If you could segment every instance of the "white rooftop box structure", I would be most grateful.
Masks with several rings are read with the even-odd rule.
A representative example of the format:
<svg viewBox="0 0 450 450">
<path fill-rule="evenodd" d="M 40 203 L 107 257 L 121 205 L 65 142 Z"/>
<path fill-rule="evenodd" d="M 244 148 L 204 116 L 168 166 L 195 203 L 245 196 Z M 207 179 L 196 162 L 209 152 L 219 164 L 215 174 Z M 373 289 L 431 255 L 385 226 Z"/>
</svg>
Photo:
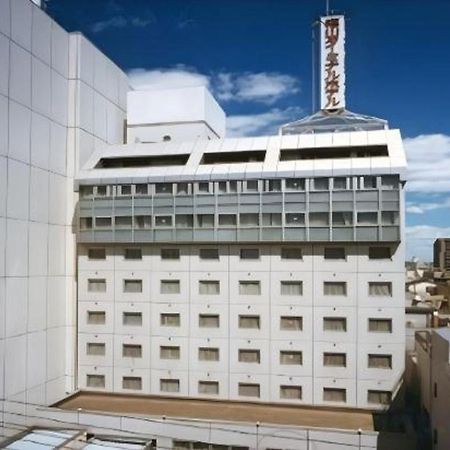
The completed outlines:
<svg viewBox="0 0 450 450">
<path fill-rule="evenodd" d="M 140 142 L 189 141 L 200 139 L 212 139 L 223 138 L 225 133 L 225 113 L 208 90 L 204 87 L 186 87 L 182 88 L 161 89 L 146 91 L 133 91 L 128 93 L 127 106 L 128 104 L 127 139 L 128 143 Z"/>
</svg>

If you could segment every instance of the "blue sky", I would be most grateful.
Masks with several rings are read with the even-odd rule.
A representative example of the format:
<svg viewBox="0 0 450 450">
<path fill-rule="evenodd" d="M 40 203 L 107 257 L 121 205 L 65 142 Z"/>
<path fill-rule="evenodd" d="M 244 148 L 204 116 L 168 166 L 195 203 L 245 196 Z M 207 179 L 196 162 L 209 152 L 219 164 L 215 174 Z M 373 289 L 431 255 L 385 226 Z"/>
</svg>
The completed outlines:
<svg viewBox="0 0 450 450">
<path fill-rule="evenodd" d="M 47 12 L 69 31 L 81 31 L 108 56 L 130 75 L 132 83 L 137 87 L 207 84 L 228 115 L 228 135 L 257 135 L 275 133 L 278 125 L 311 113 L 311 23 L 324 12 L 325 0 L 47 0 Z M 430 260 L 433 238 L 450 234 L 450 83 L 450 53 L 448 47 L 450 40 L 450 1 L 443 0 L 330 0 L 331 8 L 347 15 L 346 75 L 347 79 L 347 106 L 351 110 L 388 119 L 391 127 L 400 127 L 404 138 L 410 169 L 407 197 L 407 256 Z"/>
</svg>

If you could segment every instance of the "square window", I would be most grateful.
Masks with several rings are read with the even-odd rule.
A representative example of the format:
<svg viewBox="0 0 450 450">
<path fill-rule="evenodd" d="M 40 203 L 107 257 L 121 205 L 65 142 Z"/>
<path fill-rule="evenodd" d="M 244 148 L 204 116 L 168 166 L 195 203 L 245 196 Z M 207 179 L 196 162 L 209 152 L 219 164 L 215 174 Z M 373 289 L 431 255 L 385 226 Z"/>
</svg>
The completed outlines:
<svg viewBox="0 0 450 450">
<path fill-rule="evenodd" d="M 324 387 L 323 390 L 323 400 L 327 402 L 338 402 L 345 403 L 346 401 L 346 389 L 336 388 L 328 388 Z"/>
<path fill-rule="evenodd" d="M 79 193 L 81 198 L 88 198 L 93 196 L 93 186 L 80 186 L 79 189 Z"/>
<path fill-rule="evenodd" d="M 95 227 L 98 228 L 110 228 L 112 225 L 112 218 L 110 217 L 95 217 Z"/>
<path fill-rule="evenodd" d="M 219 393 L 219 382 L 215 381 L 199 381 L 198 384 L 198 392 L 199 394 L 210 395 L 218 395 Z"/>
<path fill-rule="evenodd" d="M 324 295 L 341 296 L 346 296 L 347 294 L 347 283 L 345 282 L 327 282 L 327 281 L 323 283 L 323 293 Z"/>
<path fill-rule="evenodd" d="M 180 258 L 180 249 L 178 248 L 162 248 L 160 251 L 160 255 L 162 260 L 179 260 Z"/>
<path fill-rule="evenodd" d="M 142 293 L 143 286 L 142 285 L 142 280 L 134 279 L 126 279 L 124 280 L 123 281 L 123 292 L 126 293 Z"/>
<path fill-rule="evenodd" d="M 325 331 L 342 332 L 346 332 L 347 330 L 347 320 L 346 318 L 338 317 L 324 317 L 323 320 L 323 330 Z"/>
<path fill-rule="evenodd" d="M 358 225 L 377 225 L 378 223 L 378 213 L 376 212 L 358 212 L 357 215 L 357 221 Z"/>
<path fill-rule="evenodd" d="M 304 282 L 300 281 L 286 280 L 288 281 L 280 281 L 280 288 L 281 288 L 280 292 L 282 296 L 302 296 L 303 294 L 303 283 Z"/>
<path fill-rule="evenodd" d="M 116 216 L 115 219 L 115 228 L 120 229 L 131 229 L 132 227 L 132 217 L 130 216 Z"/>
<path fill-rule="evenodd" d="M 296 260 L 301 260 L 302 258 L 302 249 L 293 247 L 291 248 L 286 247 L 281 249 L 281 259 Z"/>
<path fill-rule="evenodd" d="M 212 214 L 199 214 L 197 215 L 196 216 L 196 226 L 199 228 L 214 228 L 214 215 Z"/>
<path fill-rule="evenodd" d="M 240 226 L 245 227 L 255 227 L 259 226 L 259 214 L 257 213 L 241 213 L 239 217 L 240 217 Z"/>
<path fill-rule="evenodd" d="M 271 192 L 280 192 L 281 190 L 281 180 L 269 180 L 268 183 L 268 191 Z"/>
<path fill-rule="evenodd" d="M 160 379 L 160 391 L 162 392 L 175 393 L 179 392 L 180 388 L 180 381 L 177 379 Z"/>
<path fill-rule="evenodd" d="M 338 177 L 333 179 L 333 188 L 336 190 L 343 190 L 347 189 L 347 179 L 344 177 Z"/>
<path fill-rule="evenodd" d="M 242 295 L 261 295 L 261 286 L 260 281 L 239 281 L 239 294 Z"/>
<path fill-rule="evenodd" d="M 239 328 L 246 329 L 260 329 L 260 316 L 256 315 L 239 315 L 238 321 L 239 323 Z"/>
<path fill-rule="evenodd" d="M 300 351 L 284 350 L 280 351 L 280 365 L 302 365 L 303 360 L 302 357 L 302 352 Z"/>
<path fill-rule="evenodd" d="M 332 224 L 335 226 L 351 226 L 353 223 L 353 212 L 350 211 L 346 212 L 339 211 L 337 212 L 332 212 Z"/>
<path fill-rule="evenodd" d="M 259 364 L 260 362 L 260 350 L 254 349 L 239 349 L 238 354 L 238 358 L 239 362 L 248 363 L 254 363 Z"/>
<path fill-rule="evenodd" d="M 219 315 L 211 314 L 199 314 L 199 328 L 219 328 L 220 324 L 220 317 Z"/>
<path fill-rule="evenodd" d="M 130 185 L 122 185 L 118 187 L 120 188 L 120 194 L 124 196 L 130 196 L 132 192 L 132 186 Z"/>
<path fill-rule="evenodd" d="M 107 186 L 101 185 L 103 186 L 97 186 L 96 193 L 97 196 L 100 197 L 105 197 L 107 194 Z"/>
<path fill-rule="evenodd" d="M 369 282 L 369 296 L 384 297 L 392 297 L 392 283 L 390 282 Z"/>
<path fill-rule="evenodd" d="M 148 195 L 148 185 L 146 184 L 136 184 L 135 189 L 136 195 Z"/>
<path fill-rule="evenodd" d="M 172 186 L 174 186 L 170 183 L 159 183 L 155 184 L 155 193 L 158 194 L 172 194 Z"/>
<path fill-rule="evenodd" d="M 106 249 L 104 248 L 89 248 L 88 251 L 88 259 L 91 260 L 102 260 L 106 259 Z"/>
<path fill-rule="evenodd" d="M 380 354 L 369 354 L 368 357 L 368 368 L 385 369 L 392 369 L 392 355 Z"/>
<path fill-rule="evenodd" d="M 392 398 L 392 394 L 390 391 L 368 390 L 368 395 L 367 402 L 370 404 L 390 405 Z"/>
<path fill-rule="evenodd" d="M 341 353 L 325 352 L 323 355 L 323 366 L 340 367 L 346 367 L 346 355 L 345 353 Z"/>
<path fill-rule="evenodd" d="M 160 285 L 160 293 L 163 294 L 179 294 L 180 292 L 180 280 L 161 280 Z"/>
<path fill-rule="evenodd" d="M 302 317 L 298 316 L 281 316 L 280 319 L 280 330 L 285 331 L 301 331 L 303 328 L 303 322 Z"/>
<path fill-rule="evenodd" d="M 138 377 L 124 376 L 122 379 L 122 387 L 123 389 L 136 390 L 142 390 L 142 378 Z"/>
<path fill-rule="evenodd" d="M 87 343 L 86 346 L 86 353 L 87 355 L 96 356 L 104 356 L 106 351 L 106 348 L 105 343 Z"/>
<path fill-rule="evenodd" d="M 346 255 L 345 248 L 343 247 L 326 247 L 324 250 L 324 257 L 325 259 L 338 260 L 344 260 L 346 259 Z"/>
<path fill-rule="evenodd" d="M 275 226 L 281 226 L 282 224 L 282 215 L 279 213 L 263 213 L 262 216 L 262 222 L 263 226 L 270 226 L 268 227 Z"/>
<path fill-rule="evenodd" d="M 238 394 L 239 396 L 248 397 L 252 397 L 259 398 L 260 396 L 260 386 L 259 384 L 251 383 L 239 383 L 238 386 Z"/>
<path fill-rule="evenodd" d="M 328 190 L 329 188 L 329 179 L 327 178 L 315 178 L 311 181 L 313 181 L 314 190 Z"/>
<path fill-rule="evenodd" d="M 199 183 L 198 184 L 198 193 L 207 194 L 209 193 L 210 187 L 208 182 L 201 182 Z"/>
<path fill-rule="evenodd" d="M 364 188 L 367 189 L 373 189 L 377 188 L 377 178 L 374 176 L 366 176 L 363 178 L 364 184 Z"/>
<path fill-rule="evenodd" d="M 249 192 L 258 192 L 258 181 L 256 180 L 248 180 L 246 183 L 246 190 Z"/>
<path fill-rule="evenodd" d="M 302 388 L 301 386 L 281 385 L 280 388 L 280 399 L 299 400 L 303 399 L 302 398 Z"/>
<path fill-rule="evenodd" d="M 259 249 L 255 248 L 243 248 L 241 249 L 240 250 L 240 259 L 252 259 L 256 260 L 260 258 L 260 253 Z"/>
<path fill-rule="evenodd" d="M 102 292 L 106 292 L 106 279 L 88 279 L 88 292 L 98 292 L 98 293 Z"/>
<path fill-rule="evenodd" d="M 88 230 L 92 229 L 93 225 L 93 219 L 90 217 L 84 217 L 80 218 L 80 230 Z"/>
<path fill-rule="evenodd" d="M 223 181 L 217 183 L 217 189 L 218 193 L 224 194 L 222 193 L 227 193 L 227 182 Z"/>
<path fill-rule="evenodd" d="M 286 191 L 304 191 L 305 189 L 305 181 L 304 179 L 296 178 L 285 179 L 285 187 Z"/>
<path fill-rule="evenodd" d="M 237 223 L 237 218 L 236 214 L 219 214 L 219 218 L 218 219 L 220 228 L 221 227 L 235 227 Z"/>
<path fill-rule="evenodd" d="M 368 323 L 369 321 L 369 332 L 391 333 L 392 333 L 392 319 L 369 318 Z"/>
<path fill-rule="evenodd" d="M 180 358 L 180 347 L 178 346 L 160 346 L 160 359 L 177 360 L 181 359 Z"/>
<path fill-rule="evenodd" d="M 105 388 L 105 377 L 104 375 L 92 374 L 87 374 L 86 377 L 86 386 L 92 388 Z"/>
<path fill-rule="evenodd" d="M 177 186 L 177 195 L 188 195 L 189 193 L 189 184 L 187 183 L 179 183 L 175 186 Z"/>
<path fill-rule="evenodd" d="M 219 348 L 203 347 L 199 347 L 198 352 L 198 357 L 199 361 L 219 361 Z"/>
<path fill-rule="evenodd" d="M 176 214 L 175 217 L 175 224 L 176 228 L 192 228 L 193 226 L 193 215 L 189 214 Z"/>
<path fill-rule="evenodd" d="M 199 283 L 199 294 L 202 295 L 219 295 L 220 293 L 220 281 L 216 280 L 200 280 Z"/>
<path fill-rule="evenodd" d="M 127 260 L 141 260 L 142 258 L 142 249 L 140 248 L 126 248 L 124 251 L 124 258 Z"/>
<path fill-rule="evenodd" d="M 142 358 L 142 346 L 137 344 L 123 344 L 122 349 L 122 357 L 129 358 Z"/>
<path fill-rule="evenodd" d="M 205 248 L 203 249 L 199 249 L 199 257 L 200 259 L 211 260 L 218 260 L 219 258 L 219 249 L 217 248 Z"/>
<path fill-rule="evenodd" d="M 172 227 L 172 216 L 155 216 L 155 226 L 158 227 Z"/>
<path fill-rule="evenodd" d="M 309 215 L 309 222 L 310 226 L 329 226 L 329 213 L 327 212 L 310 212 Z"/>
<path fill-rule="evenodd" d="M 87 324 L 102 325 L 106 323 L 106 312 L 104 311 L 87 311 Z"/>
<path fill-rule="evenodd" d="M 161 326 L 170 327 L 179 327 L 180 325 L 180 314 L 178 313 L 162 313 L 160 316 L 160 322 Z"/>
<path fill-rule="evenodd" d="M 140 216 L 135 216 L 135 227 L 138 229 L 150 229 L 152 226 L 152 216 L 146 215 L 138 215 Z"/>
<path fill-rule="evenodd" d="M 142 313 L 140 312 L 123 312 L 122 321 L 123 325 L 126 326 L 142 326 Z"/>
<path fill-rule="evenodd" d="M 285 216 L 285 220 L 286 226 L 304 226 L 305 224 L 305 214 L 303 213 L 286 213 Z"/>
<path fill-rule="evenodd" d="M 390 247 L 369 247 L 369 250 L 368 255 L 369 259 L 391 259 L 392 255 Z"/>
</svg>

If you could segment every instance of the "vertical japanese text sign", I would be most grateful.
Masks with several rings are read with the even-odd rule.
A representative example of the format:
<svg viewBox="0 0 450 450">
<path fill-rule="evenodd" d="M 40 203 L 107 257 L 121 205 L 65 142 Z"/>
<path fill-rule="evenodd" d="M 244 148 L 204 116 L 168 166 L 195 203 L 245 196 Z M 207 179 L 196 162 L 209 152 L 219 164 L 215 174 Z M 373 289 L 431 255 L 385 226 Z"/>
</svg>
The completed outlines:
<svg viewBox="0 0 450 450">
<path fill-rule="evenodd" d="M 337 16 L 329 16 L 321 17 L 320 26 L 321 43 L 320 54 L 321 67 L 320 68 L 320 93 L 321 109 L 326 110 L 332 110 L 345 108 L 345 51 L 344 47 L 345 41 L 345 25 L 344 16 L 341 15 Z"/>
</svg>

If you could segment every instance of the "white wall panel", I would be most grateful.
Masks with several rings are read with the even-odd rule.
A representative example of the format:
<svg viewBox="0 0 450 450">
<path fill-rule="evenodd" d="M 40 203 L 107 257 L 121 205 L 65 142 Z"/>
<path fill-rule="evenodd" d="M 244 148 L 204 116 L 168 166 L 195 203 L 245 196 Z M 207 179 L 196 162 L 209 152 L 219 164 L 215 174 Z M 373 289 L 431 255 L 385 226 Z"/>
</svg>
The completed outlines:
<svg viewBox="0 0 450 450">
<path fill-rule="evenodd" d="M 50 121 L 46 118 L 40 115 L 41 114 L 32 113 L 31 120 L 31 162 L 32 164 L 45 170 L 48 170 L 49 164 L 50 142 Z"/>
<path fill-rule="evenodd" d="M 31 113 L 29 109 L 15 102 L 11 101 L 9 103 L 9 157 L 25 162 L 30 162 L 30 141 L 31 119 Z"/>
<path fill-rule="evenodd" d="M 32 167 L 30 169 L 30 220 L 43 223 L 47 223 L 49 214 L 48 191 L 49 193 L 49 174 L 47 171 Z"/>
<path fill-rule="evenodd" d="M 28 224 L 25 222 L 17 220 L 7 219 L 7 224 L 6 261 L 6 276 L 28 276 Z"/>
<path fill-rule="evenodd" d="M 8 151 L 8 132 L 9 124 L 8 109 L 9 103 L 7 98 L 0 94 L 0 156 L 7 155 Z"/>
<path fill-rule="evenodd" d="M 32 109 L 48 117 L 50 116 L 51 110 L 51 89 L 50 67 L 33 56 L 32 61 L 32 81 L 31 85 L 32 89 L 32 98 L 31 103 Z"/>
<path fill-rule="evenodd" d="M 5 35 L 0 34 L 0 60 L 3 62 L 0 66 L 0 94 L 7 96 L 9 87 L 9 69 L 10 45 L 9 40 Z"/>
<path fill-rule="evenodd" d="M 32 8 L 32 42 L 31 49 L 33 54 L 48 65 L 51 63 L 51 22 L 46 14 L 39 8 Z"/>
<path fill-rule="evenodd" d="M 26 333 L 27 309 L 27 300 L 28 286 L 27 279 L 23 277 L 6 277 L 6 307 L 5 312 L 7 317 L 5 333 L 6 337 L 12 337 Z"/>
<path fill-rule="evenodd" d="M 9 94 L 12 99 L 28 107 L 31 107 L 31 55 L 21 47 L 11 42 L 10 51 L 10 83 Z M 28 0 L 17 0 L 20 2 Z"/>
</svg>

